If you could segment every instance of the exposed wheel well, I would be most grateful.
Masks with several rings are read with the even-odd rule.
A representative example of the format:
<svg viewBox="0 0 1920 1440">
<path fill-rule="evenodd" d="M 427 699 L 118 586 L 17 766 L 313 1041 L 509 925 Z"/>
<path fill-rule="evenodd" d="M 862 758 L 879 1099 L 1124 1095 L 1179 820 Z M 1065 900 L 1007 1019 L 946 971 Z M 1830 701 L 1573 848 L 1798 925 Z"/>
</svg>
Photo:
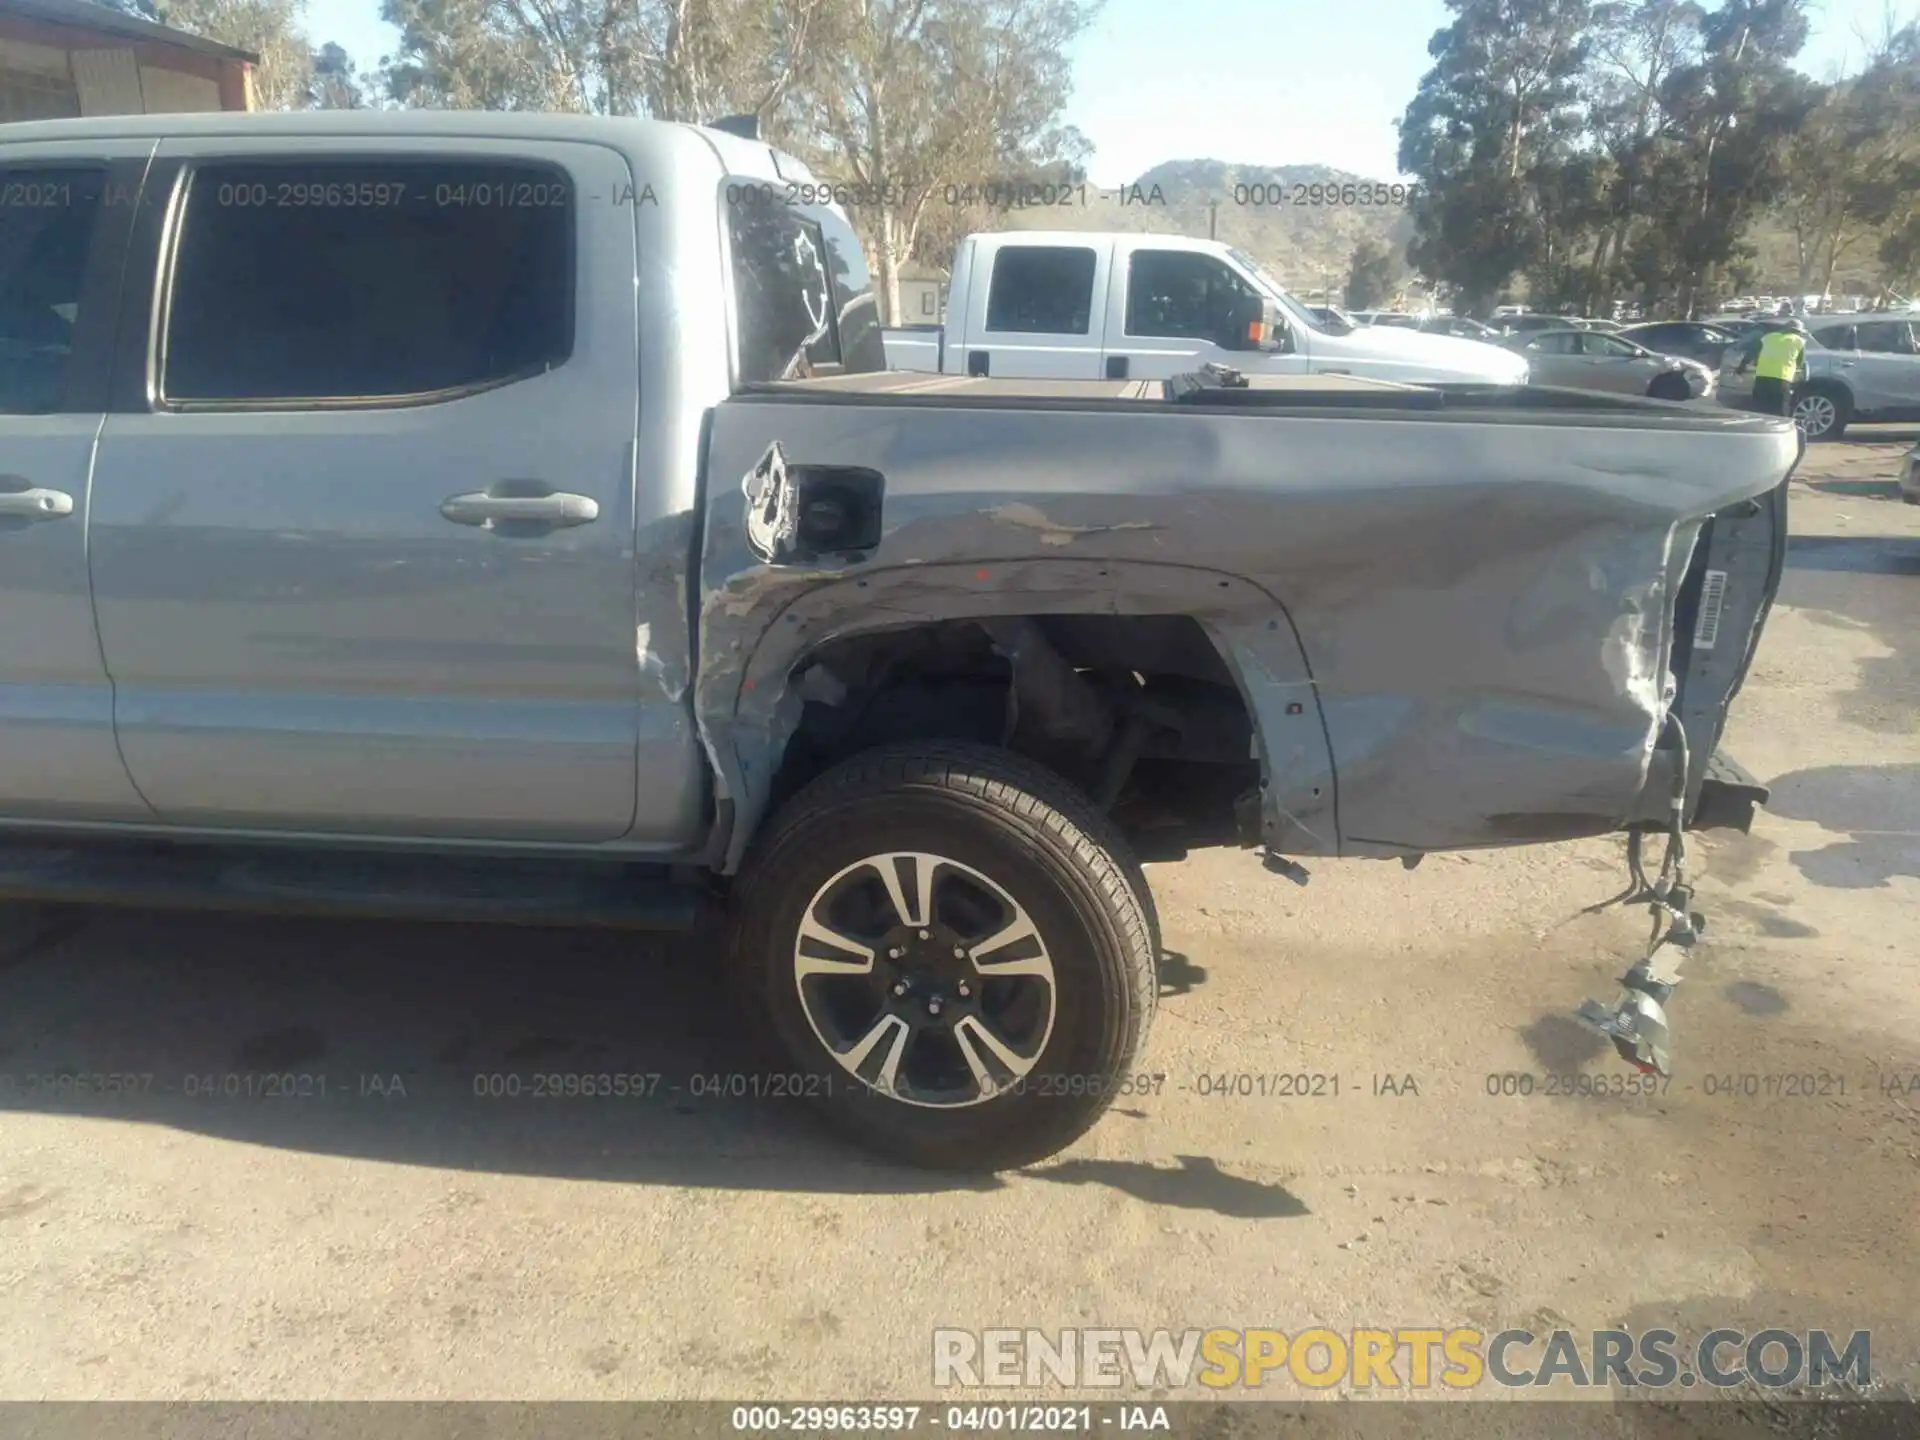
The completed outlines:
<svg viewBox="0 0 1920 1440">
<path fill-rule="evenodd" d="M 796 665 L 792 681 L 804 701 L 801 721 L 783 756 L 771 797 L 775 805 L 830 766 L 873 746 L 904 740 L 959 739 L 1001 746 L 1046 764 L 1105 807 L 1144 859 L 1172 858 L 1198 846 L 1242 843 L 1257 830 L 1258 769 L 1252 721 L 1232 672 L 1200 624 L 1187 616 L 1050 615 L 950 621 L 867 633 L 827 643 Z"/>
</svg>

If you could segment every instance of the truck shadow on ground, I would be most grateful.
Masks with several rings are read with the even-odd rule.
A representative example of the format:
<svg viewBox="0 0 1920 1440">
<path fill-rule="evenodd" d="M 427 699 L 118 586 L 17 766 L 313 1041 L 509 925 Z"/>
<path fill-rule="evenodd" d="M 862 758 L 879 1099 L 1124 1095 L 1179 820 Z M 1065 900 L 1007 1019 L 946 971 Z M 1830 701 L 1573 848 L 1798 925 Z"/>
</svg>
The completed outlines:
<svg viewBox="0 0 1920 1440">
<path fill-rule="evenodd" d="M 1547 1012 L 1519 1032 L 1521 1039 L 1536 1062 L 1545 1073 L 1559 1075 L 1578 1071 L 1608 1051 L 1609 1041 L 1568 1015 Z"/>
<path fill-rule="evenodd" d="M 1162 1207 L 1204 1210 L 1232 1218 L 1249 1219 L 1299 1218 L 1312 1212 L 1285 1187 L 1230 1174 L 1208 1157 L 1179 1155 L 1177 1168 L 1165 1168 L 1134 1162 L 1092 1159 L 1066 1159 L 1025 1173 L 1038 1180 L 1069 1185 L 1101 1184 Z"/>
<path fill-rule="evenodd" d="M 1905 576 L 1920 575 L 1920 540 L 1910 536 L 1863 535 L 1793 536 L 1790 541 L 1787 556 L 1787 567 L 1794 569 Z"/>
<path fill-rule="evenodd" d="M 1889 653 L 1858 660 L 1855 688 L 1840 699 L 1840 717 L 1848 723 L 1881 734 L 1905 735 L 1913 732 L 1913 690 L 1920 681 L 1920 651 L 1915 648 L 1912 577 L 1920 574 L 1920 536 L 1797 536 L 1790 541 L 1780 599 L 1817 623 L 1843 633 L 1865 634 Z"/>
<path fill-rule="evenodd" d="M 1823 494 L 1842 497 L 1901 502 L 1902 498 L 1898 480 L 1836 479 L 1811 479 L 1804 482 L 1812 489 Z"/>
<path fill-rule="evenodd" d="M 1920 426 L 1906 420 L 1853 425 L 1839 442 L 1818 442 L 1822 448 L 1830 444 L 1839 449 L 1887 445 L 1906 446 L 1920 438 Z"/>
<path fill-rule="evenodd" d="M 1190 994 L 1204 983 L 1208 974 L 1206 968 L 1196 964 L 1180 951 L 1162 950 L 1158 967 L 1159 999 L 1164 999 Z"/>
<path fill-rule="evenodd" d="M 1818 766 L 1791 772 L 1773 779 L 1768 811 L 1786 818 L 1810 821 L 1851 838 L 1817 849 L 1792 851 L 1789 858 L 1811 882 L 1829 887 L 1850 889 L 1882 887 L 1898 876 L 1920 876 L 1920 763 L 1877 766 Z"/>
<path fill-rule="evenodd" d="M 265 1146 L 450 1169 L 726 1189 L 902 1194 L 997 1190 L 1007 1179 L 912 1170 L 873 1159 L 834 1138 L 777 1077 L 754 1063 L 719 977 L 711 943 L 613 932 L 65 909 L 41 912 L 31 930 L 0 944 L 0 1109 L 136 1121 Z M 1024 1172 L 1029 1178 L 1104 1184 L 1148 1202 L 1253 1217 L 1302 1213 L 1292 1196 L 1185 1156 L 1178 1169 L 1124 1161 L 1070 1161 Z M 580 1088 L 609 1089 L 617 1076 L 625 1093 L 582 1097 Z"/>
</svg>

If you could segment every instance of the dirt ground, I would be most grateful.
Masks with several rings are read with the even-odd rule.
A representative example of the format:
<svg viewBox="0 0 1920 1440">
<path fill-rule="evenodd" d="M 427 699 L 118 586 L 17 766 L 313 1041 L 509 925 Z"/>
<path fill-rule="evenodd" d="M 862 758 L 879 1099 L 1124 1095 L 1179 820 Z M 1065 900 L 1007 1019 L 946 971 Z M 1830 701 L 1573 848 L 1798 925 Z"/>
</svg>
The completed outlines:
<svg viewBox="0 0 1920 1440">
<path fill-rule="evenodd" d="M 927 1398 L 934 1327 L 1472 1326 L 1871 1329 L 1876 1372 L 1911 1380 L 1920 1365 L 1920 509 L 1899 504 L 1892 478 L 1914 431 L 1886 428 L 1812 450 L 1796 490 L 1790 570 L 1727 745 L 1775 794 L 1754 832 L 1695 844 L 1709 933 L 1673 1006 L 1681 1070 L 1664 1096 L 1548 1096 L 1546 1075 L 1618 1073 L 1618 1061 L 1567 1017 L 1585 996 L 1605 997 L 1646 931 L 1643 911 L 1581 912 L 1622 885 L 1621 845 L 1607 840 L 1399 864 L 1326 862 L 1298 889 L 1230 851 L 1152 869 L 1169 951 L 1150 1063 L 1162 1092 L 1126 1100 L 1065 1158 L 997 1181 L 964 1183 L 886 1168 L 843 1149 L 786 1106 L 692 1095 L 693 1076 L 734 1067 L 730 1022 L 701 951 L 599 935 L 98 912 L 0 925 L 0 1170 L 0 1398 Z M 661 1072 L 654 1098 L 560 1102 L 477 1098 L 475 1075 L 543 1070 Z M 50 1096 L 23 1078 L 62 1072 L 153 1072 L 172 1094 Z M 221 1095 L 219 1076 L 240 1070 L 326 1074 L 327 1099 Z M 1237 1076 L 1337 1075 L 1338 1096 L 1233 1095 Z M 1533 1095 L 1488 1094 L 1520 1073 L 1541 1078 Z M 1806 1095 L 1778 1076 L 1829 1076 Z"/>
</svg>

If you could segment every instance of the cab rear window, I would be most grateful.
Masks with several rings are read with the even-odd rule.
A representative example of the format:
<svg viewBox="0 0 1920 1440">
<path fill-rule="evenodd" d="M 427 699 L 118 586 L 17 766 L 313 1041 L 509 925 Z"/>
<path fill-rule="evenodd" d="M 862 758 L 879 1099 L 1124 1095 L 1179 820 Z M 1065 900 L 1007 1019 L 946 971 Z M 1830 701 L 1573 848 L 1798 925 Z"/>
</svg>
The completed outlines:
<svg viewBox="0 0 1920 1440">
<path fill-rule="evenodd" d="M 746 383 L 781 380 L 842 366 L 842 351 L 827 240 L 819 223 L 775 198 L 727 204 L 740 377 Z"/>
</svg>

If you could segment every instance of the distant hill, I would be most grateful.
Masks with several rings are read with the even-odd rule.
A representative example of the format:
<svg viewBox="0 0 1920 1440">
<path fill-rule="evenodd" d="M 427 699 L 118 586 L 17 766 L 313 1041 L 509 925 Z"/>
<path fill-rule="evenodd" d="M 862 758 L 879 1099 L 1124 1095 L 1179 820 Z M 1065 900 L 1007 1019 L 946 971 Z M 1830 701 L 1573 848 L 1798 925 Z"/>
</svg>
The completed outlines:
<svg viewBox="0 0 1920 1440">
<path fill-rule="evenodd" d="M 1754 263 L 1755 283 L 1748 289 L 1757 294 L 1802 293 L 1798 284 L 1799 268 L 1798 251 L 1790 224 L 1784 217 L 1766 217 L 1752 227 L 1747 238 L 1757 251 Z M 1877 257 L 1877 240 L 1866 236 L 1845 249 L 1837 266 L 1831 288 L 1834 295 L 1856 294 L 1870 296 L 1879 292 L 1881 271 Z M 1820 289 L 1821 268 L 1816 264 L 1811 282 L 1805 287 L 1805 294 Z"/>
<path fill-rule="evenodd" d="M 1108 188 L 1097 198 L 1089 185 L 1088 204 L 1010 210 L 999 223 L 1014 229 L 1066 229 L 1208 236 L 1210 220 L 1216 238 L 1252 253 L 1292 289 L 1302 294 L 1344 285 L 1354 247 L 1365 237 L 1382 243 L 1402 258 L 1411 229 L 1405 205 L 1357 204 L 1360 186 L 1384 189 L 1387 183 L 1321 165 L 1266 166 L 1238 165 L 1211 159 L 1170 161 L 1153 167 L 1124 190 L 1124 197 L 1151 196 L 1157 185 L 1161 203 L 1124 203 L 1122 193 Z M 1340 203 L 1344 186 L 1355 186 L 1351 204 Z M 1313 204 L 1313 185 L 1324 187 Z"/>
<path fill-rule="evenodd" d="M 1210 216 L 1216 237 L 1251 252 L 1303 298 L 1344 284 L 1354 247 L 1365 237 L 1379 241 L 1403 262 L 1412 227 L 1406 205 L 1295 204 L 1302 186 L 1328 186 L 1337 199 L 1343 186 L 1381 186 L 1381 182 L 1323 165 L 1258 166 L 1237 165 L 1214 159 L 1184 159 L 1158 164 L 1132 183 L 1147 195 L 1158 185 L 1164 204 L 1123 204 L 1111 187 L 1097 200 L 1089 186 L 1089 204 L 1011 210 L 994 223 L 1009 228 L 1104 230 L 1208 236 Z M 1794 290 L 1798 267 L 1792 232 L 1782 217 L 1766 216 L 1748 234 L 1757 252 L 1755 293 L 1787 293 Z M 1834 292 L 1874 293 L 1876 270 L 1873 241 L 1859 243 L 1844 255 L 1835 275 Z M 1525 294 L 1524 283 L 1516 281 L 1515 298 Z"/>
</svg>

